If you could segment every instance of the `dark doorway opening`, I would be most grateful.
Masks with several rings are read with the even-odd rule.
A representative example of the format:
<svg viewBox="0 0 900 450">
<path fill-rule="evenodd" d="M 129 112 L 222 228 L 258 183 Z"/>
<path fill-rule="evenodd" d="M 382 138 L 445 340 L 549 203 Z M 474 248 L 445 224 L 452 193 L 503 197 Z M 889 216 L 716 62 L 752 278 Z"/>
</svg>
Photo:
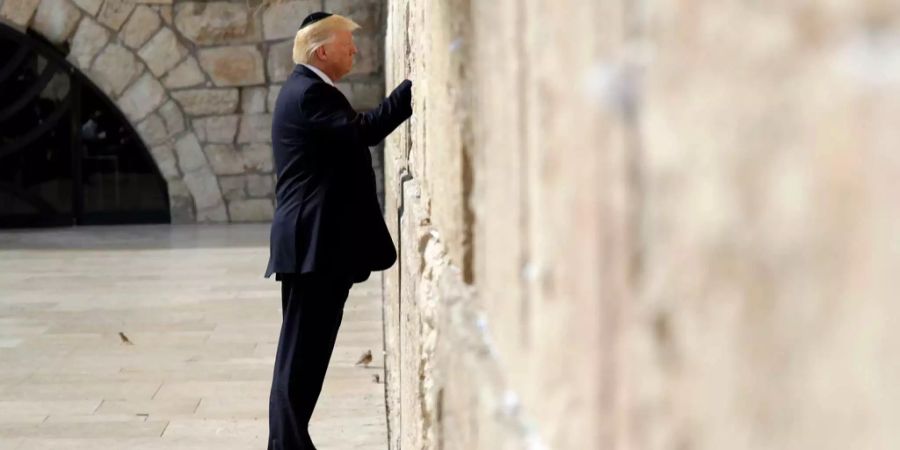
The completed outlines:
<svg viewBox="0 0 900 450">
<path fill-rule="evenodd" d="M 25 34 L 0 23 L 0 228 L 22 227 L 149 223 L 170 223 L 167 185 L 149 152 L 130 123 L 105 94 L 65 59 L 66 50 L 57 48 L 31 32 Z"/>
</svg>

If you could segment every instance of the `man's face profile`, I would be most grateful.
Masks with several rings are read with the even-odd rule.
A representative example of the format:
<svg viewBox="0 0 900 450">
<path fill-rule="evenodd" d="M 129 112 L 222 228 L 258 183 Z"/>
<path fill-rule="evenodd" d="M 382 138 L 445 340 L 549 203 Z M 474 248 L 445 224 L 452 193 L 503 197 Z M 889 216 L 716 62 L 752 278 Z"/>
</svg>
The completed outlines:
<svg viewBox="0 0 900 450">
<path fill-rule="evenodd" d="M 332 73 L 336 75 L 336 81 L 346 75 L 352 70 L 354 62 L 354 57 L 357 52 L 353 37 L 352 32 L 344 30 L 335 31 L 334 39 L 323 46 L 326 62 L 330 68 Z"/>
</svg>

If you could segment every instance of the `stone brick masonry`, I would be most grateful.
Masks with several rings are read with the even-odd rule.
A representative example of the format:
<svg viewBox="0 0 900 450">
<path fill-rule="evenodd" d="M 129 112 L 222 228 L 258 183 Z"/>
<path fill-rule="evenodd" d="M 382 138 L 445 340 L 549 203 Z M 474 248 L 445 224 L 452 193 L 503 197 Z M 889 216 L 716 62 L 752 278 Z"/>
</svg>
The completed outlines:
<svg viewBox="0 0 900 450">
<path fill-rule="evenodd" d="M 900 7 L 895 0 L 860 0 L 755 2 L 607 0 L 393 0 L 388 8 L 387 87 L 408 76 L 414 80 L 414 117 L 389 143 L 385 155 L 387 219 L 401 250 L 400 264 L 386 275 L 386 326 L 390 439 L 393 449 L 660 449 L 892 449 L 900 437 L 897 356 L 900 340 L 896 278 L 900 269 L 898 191 L 900 176 Z"/>
<path fill-rule="evenodd" d="M 68 60 L 85 74 L 118 105 L 148 146 L 168 184 L 173 222 L 237 222 L 270 220 L 273 213 L 274 183 L 270 137 L 272 107 L 280 85 L 292 69 L 291 52 L 293 37 L 301 21 L 310 11 L 325 10 L 348 15 L 365 27 L 357 32 L 359 52 L 356 69 L 339 86 L 358 109 L 373 107 L 383 94 L 383 9 L 379 0 L 286 0 L 273 2 L 150 0 L 0 0 L 0 20 L 19 29 L 31 28 L 68 52 Z M 377 169 L 380 173 L 381 156 L 376 150 Z"/>
</svg>

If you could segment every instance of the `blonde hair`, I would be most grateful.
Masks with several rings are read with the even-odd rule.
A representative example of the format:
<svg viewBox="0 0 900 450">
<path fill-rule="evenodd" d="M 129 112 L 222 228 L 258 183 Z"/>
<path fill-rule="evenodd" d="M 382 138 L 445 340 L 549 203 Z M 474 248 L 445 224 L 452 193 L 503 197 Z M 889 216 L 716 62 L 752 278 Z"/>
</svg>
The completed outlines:
<svg viewBox="0 0 900 450">
<path fill-rule="evenodd" d="M 309 62 L 314 52 L 321 46 L 326 44 L 332 40 L 336 31 L 346 30 L 351 32 L 361 27 L 352 20 L 343 16 L 337 15 L 332 15 L 300 29 L 297 33 L 295 37 L 293 49 L 293 60 L 295 64 L 305 64 Z"/>
</svg>

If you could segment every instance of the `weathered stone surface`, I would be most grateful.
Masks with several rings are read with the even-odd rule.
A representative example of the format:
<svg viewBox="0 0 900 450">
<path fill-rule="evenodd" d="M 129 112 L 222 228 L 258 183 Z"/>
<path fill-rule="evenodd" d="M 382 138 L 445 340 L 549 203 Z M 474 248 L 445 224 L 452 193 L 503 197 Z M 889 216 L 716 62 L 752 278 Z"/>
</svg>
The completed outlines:
<svg viewBox="0 0 900 450">
<path fill-rule="evenodd" d="M 119 107 L 126 116 L 134 122 L 142 120 L 148 114 L 160 106 L 166 99 L 166 92 L 160 83 L 150 74 L 146 72 L 126 90 L 118 102 Z"/>
<path fill-rule="evenodd" d="M 196 209 L 197 219 L 200 222 L 224 222 L 228 220 L 228 216 L 225 204 L 222 197 L 217 178 L 207 166 L 202 169 L 184 174 L 184 181 L 191 193 L 193 197 Z"/>
<path fill-rule="evenodd" d="M 38 7 L 31 27 L 49 40 L 54 43 L 61 43 L 67 40 L 75 30 L 82 13 L 70 0 L 42 0 Z"/>
<path fill-rule="evenodd" d="M 194 223 L 196 219 L 193 197 L 184 181 L 180 179 L 169 179 L 168 186 L 170 202 L 170 209 L 171 219 L 173 224 L 181 224 Z"/>
<path fill-rule="evenodd" d="M 96 16 L 100 9 L 103 3 L 103 0 L 73 0 L 76 5 L 87 13 L 92 16 Z"/>
<path fill-rule="evenodd" d="M 14 24 L 24 28 L 29 24 L 41 0 L 5 0 L 0 7 L 0 17 Z"/>
<path fill-rule="evenodd" d="M 167 131 L 168 136 L 173 136 L 185 130 L 185 123 L 183 115 L 177 103 L 173 100 L 170 100 L 160 107 L 158 112 L 163 121 Z"/>
<path fill-rule="evenodd" d="M 276 2 L 270 3 L 263 13 L 263 20 L 264 38 L 267 40 L 274 40 L 286 38 L 293 38 L 297 32 L 298 26 L 297 22 L 311 13 L 321 9 L 321 3 L 317 0 L 287 0 L 289 1 Z"/>
<path fill-rule="evenodd" d="M 252 171 L 264 173 L 271 173 L 273 169 L 273 155 L 271 145 L 265 144 L 247 144 L 241 146 L 240 151 L 246 168 Z"/>
<path fill-rule="evenodd" d="M 225 144 L 234 142 L 237 131 L 240 116 L 236 115 L 229 115 L 225 116 L 214 116 L 196 119 L 192 120 L 192 126 L 201 142 L 216 143 L 221 143 Z"/>
<path fill-rule="evenodd" d="M 268 90 L 266 87 L 246 87 L 241 89 L 241 112 L 245 114 L 258 114 L 266 112 L 266 106 Z"/>
<path fill-rule="evenodd" d="M 246 186 L 247 194 L 251 197 L 270 197 L 274 195 L 274 176 L 267 174 L 251 174 L 246 176 Z"/>
<path fill-rule="evenodd" d="M 189 115 L 201 115 L 228 114 L 236 112 L 239 102 L 239 91 L 235 88 L 222 88 L 218 89 L 195 89 L 172 92 L 173 98 L 181 105 L 185 113 Z"/>
<path fill-rule="evenodd" d="M 129 84 L 138 77 L 143 69 L 142 65 L 130 50 L 116 43 L 111 43 L 97 56 L 90 70 L 91 77 L 103 91 L 114 98 L 119 96 Z"/>
<path fill-rule="evenodd" d="M 384 4 L 383 2 L 373 1 L 349 0 L 325 0 L 325 10 L 333 13 L 342 15 L 350 18 L 360 25 L 361 29 L 356 33 L 375 33 L 382 28 L 381 19 L 381 10 Z"/>
<path fill-rule="evenodd" d="M 181 179 L 181 174 L 177 167 L 177 160 L 171 145 L 158 145 L 149 149 L 157 166 L 164 177 L 168 180 Z M 170 191 L 170 198 L 172 194 Z"/>
<path fill-rule="evenodd" d="M 159 29 L 161 25 L 161 20 L 158 13 L 146 5 L 141 5 L 137 7 L 123 27 L 119 37 L 125 45 L 133 49 L 137 49 L 144 45 L 150 37 L 154 35 Z"/>
<path fill-rule="evenodd" d="M 265 82 L 264 64 L 262 55 L 256 47 L 251 45 L 240 46 L 220 47 L 209 49 L 200 49 L 198 57 L 202 68 L 217 86 L 240 86 L 260 84 Z"/>
<path fill-rule="evenodd" d="M 171 26 L 173 25 L 174 18 L 173 5 L 160 5 L 157 7 L 161 18 L 166 25 Z"/>
<path fill-rule="evenodd" d="M 287 79 L 287 77 L 293 70 L 295 66 L 292 58 L 293 40 L 289 40 L 271 45 L 268 52 L 267 67 L 269 82 L 281 82 Z"/>
<path fill-rule="evenodd" d="M 252 16 L 252 10 L 242 3 L 222 2 L 181 2 L 175 5 L 175 26 L 186 38 L 200 45 L 251 42 L 259 40 L 261 36 Z"/>
<path fill-rule="evenodd" d="M 278 84 L 276 85 L 270 85 L 268 94 L 267 99 L 267 112 L 273 113 L 275 109 L 275 105 L 278 95 L 280 92 L 282 85 Z"/>
<path fill-rule="evenodd" d="M 106 0 L 97 17 L 99 22 L 115 31 L 119 31 L 122 26 L 135 7 L 134 3 L 128 0 Z"/>
<path fill-rule="evenodd" d="M 136 128 L 143 141 L 148 147 L 159 144 L 166 140 L 168 136 L 163 120 L 156 114 L 151 114 L 138 124 Z"/>
<path fill-rule="evenodd" d="M 382 83 L 374 82 L 340 82 L 335 85 L 345 96 L 354 108 L 360 111 L 364 111 L 372 109 L 379 105 L 384 97 L 384 87 Z"/>
<path fill-rule="evenodd" d="M 221 144 L 210 144 L 203 147 L 213 171 L 218 175 L 235 175 L 244 173 L 245 169 L 243 160 L 241 156 L 235 149 L 234 145 L 229 144 L 225 145 Z"/>
<path fill-rule="evenodd" d="M 77 67 L 86 72 L 89 68 L 93 59 L 100 50 L 108 43 L 110 36 L 110 32 L 91 18 L 86 17 L 80 22 L 71 42 L 70 52 L 67 59 Z"/>
<path fill-rule="evenodd" d="M 223 193 L 223 197 L 227 201 L 247 198 L 245 177 L 242 175 L 238 175 L 234 176 L 219 176 L 219 181 L 220 187 Z"/>
<path fill-rule="evenodd" d="M 267 143 L 271 142 L 272 114 L 257 114 L 255 115 L 244 115 L 241 120 L 237 142 L 242 143 Z"/>
<path fill-rule="evenodd" d="M 246 200 L 233 200 L 228 202 L 228 209 L 230 217 L 233 222 L 264 222 L 273 220 L 274 206 L 272 200 L 266 199 L 248 199 Z"/>
<path fill-rule="evenodd" d="M 900 414 L 892 395 L 896 370 L 883 351 L 900 343 L 900 334 L 882 318 L 897 315 L 893 277 L 900 260 L 885 242 L 895 242 L 898 161 L 887 148 L 896 146 L 900 71 L 883 63 L 898 60 L 896 45 L 870 45 L 873 33 L 897 42 L 897 9 L 884 2 L 830 2 L 749 4 L 702 0 L 688 3 L 607 1 L 496 1 L 389 1 L 388 86 L 409 75 L 416 80 L 414 118 L 391 137 L 387 152 L 387 215 L 403 260 L 385 275 L 391 448 L 492 450 L 509 448 L 620 449 L 890 448 L 900 432 L 891 425 Z M 467 282 L 447 278 L 445 273 L 474 274 Z M 473 298 L 453 294 L 471 288 Z M 446 252 L 433 252 L 439 240 Z"/>
<path fill-rule="evenodd" d="M 169 27 L 164 27 L 155 35 L 142 47 L 138 53 L 141 58 L 145 61 L 148 67 L 155 76 L 160 77 L 175 66 L 189 52 L 186 48 L 178 42 L 176 35 Z"/>
<path fill-rule="evenodd" d="M 197 171 L 201 169 L 209 167 L 200 144 L 196 136 L 192 133 L 188 133 L 176 141 L 175 146 L 175 150 L 177 154 L 180 168 L 183 173 L 187 173 Z"/>
<path fill-rule="evenodd" d="M 206 79 L 195 57 L 190 55 L 169 72 L 163 79 L 163 84 L 170 89 L 193 87 L 205 83 Z"/>
</svg>

